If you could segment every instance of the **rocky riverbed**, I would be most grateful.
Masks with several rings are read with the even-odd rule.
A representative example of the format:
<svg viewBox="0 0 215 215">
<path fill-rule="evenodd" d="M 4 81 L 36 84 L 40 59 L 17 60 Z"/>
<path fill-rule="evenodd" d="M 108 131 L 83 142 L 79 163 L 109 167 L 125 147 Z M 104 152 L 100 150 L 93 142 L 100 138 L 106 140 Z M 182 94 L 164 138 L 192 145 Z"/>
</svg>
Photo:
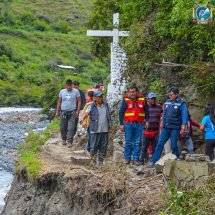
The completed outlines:
<svg viewBox="0 0 215 215">
<path fill-rule="evenodd" d="M 28 133 L 32 130 L 36 132 L 43 130 L 49 122 L 45 120 L 45 116 L 37 113 L 41 110 L 40 109 L 32 108 L 0 108 L 0 213 L 4 204 L 4 198 L 9 189 L 12 182 L 15 166 L 15 161 L 18 156 L 16 152 L 17 147 L 21 144 L 28 135 Z"/>
</svg>

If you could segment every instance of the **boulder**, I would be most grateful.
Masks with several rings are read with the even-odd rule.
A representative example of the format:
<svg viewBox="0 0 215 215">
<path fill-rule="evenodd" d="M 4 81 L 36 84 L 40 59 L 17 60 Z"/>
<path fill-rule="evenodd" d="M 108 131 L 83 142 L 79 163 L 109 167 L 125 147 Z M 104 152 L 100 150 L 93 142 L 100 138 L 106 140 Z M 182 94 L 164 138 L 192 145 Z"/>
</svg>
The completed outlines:
<svg viewBox="0 0 215 215">
<path fill-rule="evenodd" d="M 113 153 L 113 161 L 116 162 L 122 161 L 124 159 L 124 155 L 123 151 L 115 150 Z"/>
<path fill-rule="evenodd" d="M 124 146 L 123 148 L 124 141 L 124 137 L 121 135 L 117 136 L 114 140 L 113 138 L 113 161 L 116 162 L 122 161 L 124 158 Z"/>
<path fill-rule="evenodd" d="M 177 188 L 178 187 L 190 189 L 197 188 L 203 188 L 206 186 L 206 182 L 209 177 L 213 174 L 215 173 L 215 164 L 204 161 L 199 162 L 193 161 L 186 162 L 186 161 L 171 160 L 167 160 L 165 163 L 163 170 L 163 173 L 167 179 L 171 179 L 171 180 Z"/>
<path fill-rule="evenodd" d="M 176 155 L 172 154 L 173 153 L 169 153 L 165 155 L 159 160 L 155 163 L 155 167 L 157 172 L 160 173 L 162 172 L 165 162 L 165 161 L 170 160 L 175 160 L 177 159 Z"/>
<path fill-rule="evenodd" d="M 206 162 L 210 162 L 210 161 L 209 157 L 203 154 L 195 154 L 193 155 L 187 154 L 185 159 L 187 162 L 191 162 L 195 161 L 199 162 L 197 161 L 204 162 L 205 161 Z"/>
<path fill-rule="evenodd" d="M 90 160 L 90 156 L 87 154 L 85 150 L 80 150 L 76 151 L 73 151 L 70 158 L 71 158 L 72 163 L 78 165 L 85 165 L 89 164 Z"/>
</svg>

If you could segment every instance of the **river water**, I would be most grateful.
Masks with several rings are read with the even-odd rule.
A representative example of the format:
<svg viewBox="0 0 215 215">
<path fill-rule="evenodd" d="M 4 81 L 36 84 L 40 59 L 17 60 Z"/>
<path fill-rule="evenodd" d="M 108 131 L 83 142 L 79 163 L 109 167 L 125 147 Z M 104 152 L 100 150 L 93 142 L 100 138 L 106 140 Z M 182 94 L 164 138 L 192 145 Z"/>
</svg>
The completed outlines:
<svg viewBox="0 0 215 215">
<path fill-rule="evenodd" d="M 28 133 L 32 130 L 35 132 L 39 132 L 45 129 L 49 122 L 45 120 L 45 116 L 37 113 L 41 110 L 40 109 L 34 108 L 0 108 L 0 213 L 5 203 L 4 204 L 4 199 L 6 195 L 10 188 L 10 186 L 13 180 L 13 176 L 15 168 L 15 161 L 18 156 L 16 152 L 17 147 L 21 144 L 28 135 Z"/>
</svg>

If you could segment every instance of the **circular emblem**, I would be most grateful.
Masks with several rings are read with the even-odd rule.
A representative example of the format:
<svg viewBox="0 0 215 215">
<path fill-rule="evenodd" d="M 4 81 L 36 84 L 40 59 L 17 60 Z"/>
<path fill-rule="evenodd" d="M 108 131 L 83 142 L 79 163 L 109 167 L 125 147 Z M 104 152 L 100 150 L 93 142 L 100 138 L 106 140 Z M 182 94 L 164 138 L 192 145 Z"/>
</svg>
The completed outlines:
<svg viewBox="0 0 215 215">
<path fill-rule="evenodd" d="M 204 19 L 205 20 L 209 18 L 211 14 L 210 15 L 210 11 L 208 7 L 204 6 L 200 6 L 196 8 L 196 15 L 197 19 L 201 20 Z"/>
</svg>

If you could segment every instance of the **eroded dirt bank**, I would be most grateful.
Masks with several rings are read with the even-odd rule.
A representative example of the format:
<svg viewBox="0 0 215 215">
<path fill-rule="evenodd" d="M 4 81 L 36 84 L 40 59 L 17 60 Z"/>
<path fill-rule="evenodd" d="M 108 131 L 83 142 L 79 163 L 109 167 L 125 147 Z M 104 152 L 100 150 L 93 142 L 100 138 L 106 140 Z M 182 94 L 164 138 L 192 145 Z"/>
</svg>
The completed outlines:
<svg viewBox="0 0 215 215">
<path fill-rule="evenodd" d="M 116 163 L 107 158 L 104 167 L 99 167 L 93 168 L 88 165 L 88 156 L 82 147 L 75 145 L 73 150 L 61 145 L 59 137 L 57 136 L 49 140 L 43 147 L 40 157 L 42 164 L 42 170 L 39 177 L 33 180 L 29 180 L 24 169 L 16 175 L 10 191 L 7 197 L 6 205 L 1 215 L 76 215 L 111 214 L 115 215 L 126 214 L 157 214 L 162 209 L 163 205 L 161 201 L 161 195 L 165 187 L 162 175 L 156 175 L 152 172 L 142 176 L 137 176 L 132 165 L 126 168 L 122 163 Z"/>
</svg>

